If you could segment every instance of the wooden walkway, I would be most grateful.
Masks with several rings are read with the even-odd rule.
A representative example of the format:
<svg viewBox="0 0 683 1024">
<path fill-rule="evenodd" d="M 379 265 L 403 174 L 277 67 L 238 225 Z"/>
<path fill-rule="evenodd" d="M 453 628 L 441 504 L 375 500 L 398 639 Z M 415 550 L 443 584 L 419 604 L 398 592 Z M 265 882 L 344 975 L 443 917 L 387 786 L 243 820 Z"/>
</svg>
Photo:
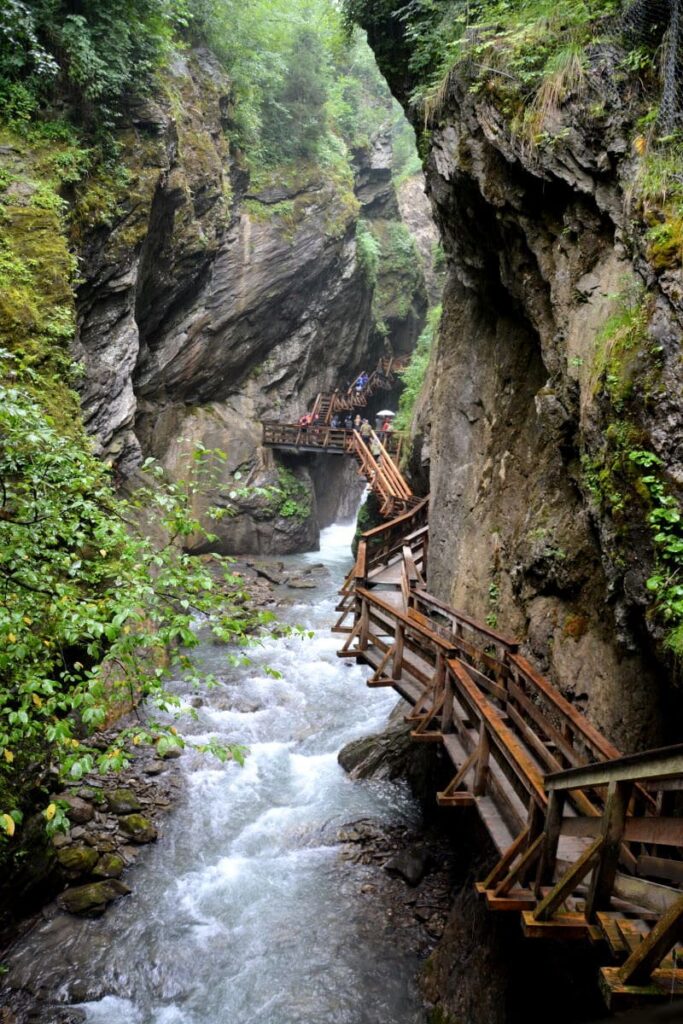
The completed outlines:
<svg viewBox="0 0 683 1024">
<path fill-rule="evenodd" d="M 525 936 L 595 942 L 604 958 L 599 981 L 608 1007 L 619 1009 L 648 1000 L 664 1001 L 683 995 L 683 912 L 683 745 L 624 756 L 520 654 L 518 643 L 431 596 L 425 586 L 428 501 L 424 500 L 401 516 L 362 536 L 355 566 L 343 586 L 334 631 L 346 635 L 338 656 L 355 658 L 373 668 L 367 686 L 391 686 L 413 707 L 407 715 L 414 741 L 440 745 L 451 766 L 451 778 L 436 798 L 441 807 L 474 807 L 498 851 L 499 861 L 475 886 L 492 912 L 518 913 Z"/>
<path fill-rule="evenodd" d="M 358 463 L 360 476 L 364 476 L 369 485 L 378 498 L 380 513 L 384 518 L 393 518 L 416 506 L 420 500 L 414 496 L 398 467 L 400 448 L 399 440 L 391 433 L 383 440 L 372 430 L 368 445 L 358 431 L 326 426 L 289 424 L 272 421 L 262 421 L 263 433 L 262 442 L 265 447 L 298 453 L 314 453 L 352 456 Z M 373 453 L 371 447 L 377 452 L 377 459 Z"/>
<path fill-rule="evenodd" d="M 409 361 L 410 356 L 398 356 L 400 357 L 381 358 L 372 372 L 362 371 L 346 390 L 338 389 L 331 393 L 318 393 L 311 414 L 319 426 L 329 426 L 334 415 L 343 412 L 355 412 L 360 408 L 366 407 L 370 398 L 379 390 L 389 390 L 396 385 L 396 374 L 403 370 Z"/>
</svg>

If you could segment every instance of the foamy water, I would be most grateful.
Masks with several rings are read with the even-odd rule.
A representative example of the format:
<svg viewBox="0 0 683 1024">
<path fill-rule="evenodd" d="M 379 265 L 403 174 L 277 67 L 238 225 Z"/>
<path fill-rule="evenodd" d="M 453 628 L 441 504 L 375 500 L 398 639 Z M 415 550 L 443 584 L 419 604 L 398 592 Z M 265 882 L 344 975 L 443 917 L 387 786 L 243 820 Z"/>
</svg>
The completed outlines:
<svg viewBox="0 0 683 1024">
<path fill-rule="evenodd" d="M 60 1000 L 83 1006 L 89 1022 L 112 1024 L 407 1024 L 425 1020 L 412 979 L 417 966 L 412 956 L 400 951 L 390 927 L 379 929 L 368 924 L 368 903 L 353 868 L 340 862 L 334 840 L 339 825 L 363 816 L 394 822 L 414 816 L 413 804 L 401 785 L 351 781 L 337 764 L 337 750 L 351 740 L 382 728 L 396 698 L 390 691 L 365 688 L 366 669 L 335 657 L 339 639 L 330 634 L 339 583 L 351 564 L 349 548 L 354 526 L 334 526 L 322 532 L 320 551 L 288 561 L 324 562 L 333 574 L 316 590 L 304 591 L 305 597 L 281 616 L 315 631 L 312 639 L 290 638 L 270 640 L 252 653 L 253 665 L 236 670 L 225 666 L 225 649 L 207 645 L 203 653 L 207 668 L 226 680 L 207 698 L 190 730 L 196 737 L 245 742 L 251 751 L 243 768 L 187 753 L 181 763 L 188 781 L 186 798 L 165 824 L 163 840 L 145 851 L 127 877 L 134 891 L 99 920 L 65 923 L 62 917 L 37 929 L 17 952 L 18 960 L 44 972 L 46 987 L 59 990 Z M 67 972 L 50 966 L 50 950 L 57 943 L 71 965 Z M 264 671 L 269 665 L 283 674 L 275 680 Z"/>
</svg>

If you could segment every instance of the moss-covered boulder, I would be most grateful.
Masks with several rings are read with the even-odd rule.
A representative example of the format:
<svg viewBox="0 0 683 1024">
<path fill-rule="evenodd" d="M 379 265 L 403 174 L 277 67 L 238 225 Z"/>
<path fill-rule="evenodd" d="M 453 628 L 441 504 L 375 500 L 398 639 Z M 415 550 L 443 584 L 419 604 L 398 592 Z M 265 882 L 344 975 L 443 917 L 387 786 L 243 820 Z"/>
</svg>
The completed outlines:
<svg viewBox="0 0 683 1024">
<path fill-rule="evenodd" d="M 99 855 L 97 850 L 91 847 L 85 846 L 67 846 L 57 851 L 57 860 L 61 867 L 71 875 L 76 875 L 89 874 L 95 866 L 98 860 Z"/>
<path fill-rule="evenodd" d="M 119 827 L 133 842 L 140 843 L 147 843 L 156 840 L 158 834 L 156 829 L 149 820 L 140 814 L 135 813 L 121 817 L 119 821 Z"/>
<path fill-rule="evenodd" d="M 94 877 L 107 879 L 110 878 L 118 878 L 121 874 L 125 865 L 122 857 L 112 852 L 108 852 L 101 855 L 97 863 L 92 872 Z"/>
<path fill-rule="evenodd" d="M 141 805 L 135 793 L 131 789 L 120 788 L 108 793 L 106 797 L 108 806 L 111 812 L 117 815 L 130 815 L 141 811 Z"/>
<path fill-rule="evenodd" d="M 71 913 L 86 916 L 98 916 L 102 914 L 109 903 L 131 892 L 130 888 L 116 878 L 68 889 L 59 896 L 57 902 L 61 908 Z"/>
</svg>

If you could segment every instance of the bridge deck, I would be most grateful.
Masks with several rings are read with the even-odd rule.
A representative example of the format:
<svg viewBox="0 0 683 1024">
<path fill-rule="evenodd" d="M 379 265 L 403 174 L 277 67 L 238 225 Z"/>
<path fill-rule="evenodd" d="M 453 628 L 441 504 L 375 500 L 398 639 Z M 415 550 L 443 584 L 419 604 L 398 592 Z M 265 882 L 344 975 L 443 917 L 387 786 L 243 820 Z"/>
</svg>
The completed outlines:
<svg viewBox="0 0 683 1024">
<path fill-rule="evenodd" d="M 392 686 L 411 706 L 406 716 L 414 741 L 439 744 L 452 769 L 451 781 L 436 797 L 443 807 L 474 806 L 499 855 L 498 863 L 477 886 L 492 911 L 520 911 L 527 937 L 589 938 L 603 946 L 612 965 L 601 970 L 600 984 L 608 1006 L 619 1008 L 644 999 L 660 999 L 683 992 L 683 870 L 683 818 L 673 815 L 672 799 L 683 786 L 683 746 L 624 758 L 570 703 L 519 654 L 517 643 L 428 594 L 423 577 L 428 539 L 424 505 L 362 536 L 355 567 L 342 588 L 336 631 L 347 635 L 338 655 L 364 661 L 372 670 L 368 686 Z"/>
</svg>

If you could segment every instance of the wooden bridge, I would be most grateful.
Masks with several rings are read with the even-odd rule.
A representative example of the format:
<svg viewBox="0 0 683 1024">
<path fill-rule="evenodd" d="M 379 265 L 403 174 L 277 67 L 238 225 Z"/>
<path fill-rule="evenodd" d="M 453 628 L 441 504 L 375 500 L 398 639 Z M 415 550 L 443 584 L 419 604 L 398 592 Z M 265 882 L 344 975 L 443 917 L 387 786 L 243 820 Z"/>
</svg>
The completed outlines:
<svg viewBox="0 0 683 1024">
<path fill-rule="evenodd" d="M 359 464 L 359 475 L 364 476 L 372 490 L 378 498 L 380 513 L 384 518 L 393 518 L 412 508 L 419 503 L 399 469 L 402 438 L 393 432 L 383 433 L 381 438 L 372 430 L 366 439 L 357 430 L 332 425 L 336 416 L 343 412 L 350 413 L 366 405 L 370 397 L 379 389 L 389 389 L 395 385 L 395 373 L 404 368 L 409 356 L 381 359 L 371 375 L 363 371 L 346 390 L 318 394 L 307 423 L 289 424 L 271 420 L 262 421 L 263 434 L 262 442 L 265 447 L 296 453 L 351 455 Z"/>
<path fill-rule="evenodd" d="M 400 437 L 391 433 L 381 437 L 371 430 L 367 443 L 358 431 L 327 426 L 288 424 L 271 421 L 263 421 L 263 446 L 279 450 L 302 453 L 349 455 L 355 458 L 359 467 L 359 475 L 363 475 L 378 498 L 380 513 L 383 517 L 390 518 L 401 514 L 419 503 L 399 469 Z"/>
<path fill-rule="evenodd" d="M 644 1000 L 666 1001 L 683 994 L 683 822 L 680 793 L 683 789 L 683 745 L 624 756 L 520 654 L 519 644 L 430 595 L 425 586 L 428 505 L 425 499 L 400 517 L 362 535 L 354 568 L 342 587 L 335 631 L 346 635 L 339 657 L 352 657 L 373 668 L 367 686 L 391 686 L 413 707 L 407 715 L 415 742 L 440 744 L 451 768 L 451 778 L 436 798 L 441 807 L 474 807 L 499 853 L 496 865 L 475 886 L 492 912 L 517 913 L 528 939 L 549 938 L 596 943 L 603 961 L 599 982 L 608 1007 L 619 1009 Z"/>
</svg>

